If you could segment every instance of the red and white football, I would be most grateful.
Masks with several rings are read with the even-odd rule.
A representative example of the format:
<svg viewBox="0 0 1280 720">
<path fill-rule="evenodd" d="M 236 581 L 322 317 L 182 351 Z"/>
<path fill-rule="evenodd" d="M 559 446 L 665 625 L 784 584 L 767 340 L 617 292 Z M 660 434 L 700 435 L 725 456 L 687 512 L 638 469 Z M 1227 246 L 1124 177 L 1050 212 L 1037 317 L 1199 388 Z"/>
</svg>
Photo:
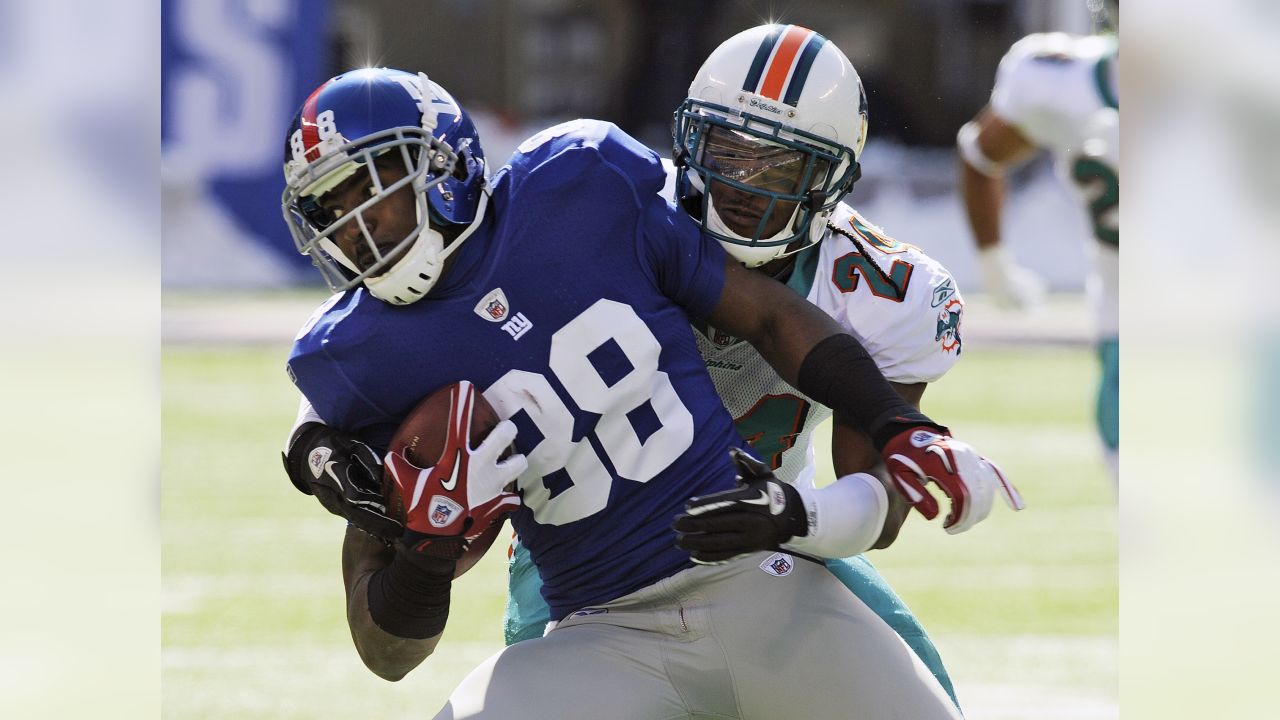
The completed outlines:
<svg viewBox="0 0 1280 720">
<path fill-rule="evenodd" d="M 448 426 L 454 403 L 472 403 L 469 442 L 472 448 L 476 448 L 501 420 L 496 412 L 470 381 L 459 381 L 437 389 L 418 403 L 404 419 L 390 442 L 389 453 L 403 453 L 404 457 L 419 468 L 432 468 L 442 459 L 448 432 Z M 458 563 L 455 578 L 460 575 L 476 563 L 491 545 L 503 526 L 504 522 L 494 522 L 474 540 Z M 388 513 L 403 523 L 406 516 L 405 503 L 390 472 L 384 470 L 382 481 L 382 492 L 388 503 Z"/>
</svg>

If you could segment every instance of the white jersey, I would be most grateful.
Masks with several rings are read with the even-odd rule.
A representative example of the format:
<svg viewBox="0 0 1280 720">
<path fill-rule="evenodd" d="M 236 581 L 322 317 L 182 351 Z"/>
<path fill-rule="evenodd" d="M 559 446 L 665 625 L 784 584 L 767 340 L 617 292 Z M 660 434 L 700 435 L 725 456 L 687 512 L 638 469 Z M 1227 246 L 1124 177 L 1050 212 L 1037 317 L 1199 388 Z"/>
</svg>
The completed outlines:
<svg viewBox="0 0 1280 720">
<path fill-rule="evenodd" d="M 1030 141 L 1053 152 L 1059 173 L 1080 193 L 1088 213 L 1096 242 L 1089 243 L 1095 271 L 1088 285 L 1099 334 L 1104 338 L 1118 336 L 1119 150 L 1119 121 L 1116 58 L 1119 44 L 1113 36 L 1073 36 L 1061 33 L 1033 34 L 1015 43 L 1000 63 L 990 105 L 994 114 L 1020 130 Z"/>
<path fill-rule="evenodd" d="M 957 285 L 947 270 L 917 247 L 891 239 L 842 202 L 832 215 L 825 240 L 797 255 L 787 285 L 831 316 L 863 343 L 887 379 L 908 384 L 936 381 L 957 361 L 962 349 L 960 324 L 963 304 Z M 695 337 L 717 391 L 740 431 L 783 481 L 813 483 L 817 461 L 810 442 L 813 429 L 833 413 L 784 382 L 751 345 L 710 327 L 698 327 Z M 851 238 L 856 238 L 868 255 L 861 252 Z"/>
</svg>

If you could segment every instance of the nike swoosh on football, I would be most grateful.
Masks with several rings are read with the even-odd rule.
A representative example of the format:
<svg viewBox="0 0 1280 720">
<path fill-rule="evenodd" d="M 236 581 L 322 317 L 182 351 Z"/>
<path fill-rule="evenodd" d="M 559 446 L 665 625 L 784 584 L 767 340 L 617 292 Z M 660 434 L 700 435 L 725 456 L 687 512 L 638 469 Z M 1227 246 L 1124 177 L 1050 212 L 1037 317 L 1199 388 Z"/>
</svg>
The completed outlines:
<svg viewBox="0 0 1280 720">
<path fill-rule="evenodd" d="M 342 482 L 338 476 L 333 472 L 332 467 L 337 464 L 336 461 L 330 461 L 325 464 L 325 472 L 337 483 L 340 490 L 345 490 Z"/>
<path fill-rule="evenodd" d="M 452 492 L 456 487 L 461 460 L 461 451 L 457 451 L 453 465 L 451 476 L 447 481 L 442 480 L 441 483 L 443 489 L 448 492 Z"/>
</svg>

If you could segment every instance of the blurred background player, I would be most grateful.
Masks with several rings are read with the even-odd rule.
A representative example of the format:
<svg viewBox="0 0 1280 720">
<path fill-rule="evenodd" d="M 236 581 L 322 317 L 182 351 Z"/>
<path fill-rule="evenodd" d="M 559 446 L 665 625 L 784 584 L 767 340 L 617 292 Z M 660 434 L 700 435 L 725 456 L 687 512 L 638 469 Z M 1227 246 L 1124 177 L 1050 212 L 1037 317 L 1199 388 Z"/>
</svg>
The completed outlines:
<svg viewBox="0 0 1280 720">
<path fill-rule="evenodd" d="M 961 165 L 960 190 L 978 251 L 985 287 L 1007 305 L 1024 308 L 1033 307 L 1043 294 L 1043 285 L 1032 272 L 1017 265 L 1001 243 L 1001 222 L 1007 170 L 1030 157 L 1037 148 L 1049 149 L 1060 174 L 1078 191 L 1090 217 L 1092 271 L 1086 286 L 1093 310 L 1101 374 L 1096 403 L 1097 424 L 1114 481 L 1119 481 L 1119 111 L 1118 0 L 1087 0 L 1100 33 L 1085 37 L 1052 32 L 1029 35 L 1013 45 L 1000 63 L 989 104 L 959 131 L 957 141 Z"/>
<path fill-rule="evenodd" d="M 997 479 L 989 463 L 897 396 L 857 340 L 793 292 L 739 266 L 658 194 L 666 175 L 657 156 L 608 123 L 580 120 L 552 127 L 526 141 L 489 184 L 477 131 L 455 100 L 424 75 L 369 68 L 344 74 L 318 87 L 301 107 L 287 139 L 283 209 L 295 239 L 337 293 L 304 326 L 290 355 L 288 371 L 319 419 L 299 425 L 286 452 L 286 469 L 299 490 L 329 494 L 326 508 L 352 520 L 342 552 L 349 625 L 365 665 L 382 677 L 397 680 L 432 653 L 447 622 L 452 577 L 472 531 L 509 511 L 544 580 L 543 593 L 560 628 L 496 654 L 465 679 L 439 717 L 600 717 L 601 708 L 620 707 L 638 717 L 719 714 L 776 717 L 802 707 L 810 717 L 843 717 L 855 704 L 866 717 L 956 717 L 951 701 L 909 648 L 819 565 L 761 553 L 713 566 L 693 566 L 670 526 L 691 496 L 732 490 L 734 474 L 763 498 L 776 543 L 827 532 L 799 493 L 742 457 L 731 464 L 724 451 L 742 445 L 697 353 L 688 316 L 699 317 L 753 343 L 795 386 L 846 415 L 871 436 L 900 481 L 917 488 L 920 507 L 935 502 L 920 485 L 927 474 L 953 501 L 949 527 L 962 530 L 986 516 Z M 402 456 L 386 457 L 408 511 L 403 534 L 389 546 L 358 528 L 367 518 L 377 468 L 348 460 L 357 434 L 379 449 L 420 397 L 459 378 L 472 378 L 504 419 L 477 449 L 458 439 L 452 469 L 411 467 Z M 853 480 L 841 478 L 826 495 L 833 502 L 865 499 L 865 493 L 840 494 Z M 805 666 L 779 688 L 775 669 L 799 659 Z M 854 156 L 843 151 L 829 176 L 851 173 Z M 882 524 L 887 502 L 878 502 L 867 519 Z M 572 697 L 559 685 L 564 676 L 577 679 Z M 519 454 L 497 459 L 513 439 Z M 684 651 L 673 655 L 666 639 L 677 639 Z M 518 474 L 519 497 L 506 489 Z"/>
<path fill-rule="evenodd" d="M 962 300 L 951 274 L 916 247 L 890 239 L 841 201 L 860 174 L 859 160 L 867 134 L 867 102 L 859 76 L 841 49 L 816 32 L 796 25 L 765 25 L 741 32 L 720 45 L 702 65 L 675 117 L 675 163 L 665 195 L 672 196 L 736 261 L 782 283 L 815 304 L 862 341 L 896 390 L 917 408 L 926 384 L 941 377 L 960 357 Z M 739 432 L 780 479 L 792 483 L 815 509 L 823 495 L 815 488 L 816 458 L 811 439 L 814 429 L 833 413 L 785 383 L 750 344 L 704 323 L 695 326 L 699 351 Z M 838 415 L 833 428 L 832 457 L 837 477 L 852 477 L 892 504 L 883 525 L 859 538 L 798 539 L 788 546 L 824 558 L 832 572 L 908 642 L 954 699 L 954 689 L 938 654 L 919 622 L 860 552 L 892 543 L 909 507 L 892 485 L 869 438 Z M 733 504 L 719 512 L 685 517 L 676 525 L 691 550 L 717 545 L 712 555 L 777 548 L 777 542 L 752 514 Z M 529 553 L 517 540 L 513 544 L 506 626 L 508 644 L 541 635 L 549 618 Z M 697 503 L 702 508 L 721 499 L 714 495 Z M 716 533 L 695 532 L 716 523 Z"/>
</svg>

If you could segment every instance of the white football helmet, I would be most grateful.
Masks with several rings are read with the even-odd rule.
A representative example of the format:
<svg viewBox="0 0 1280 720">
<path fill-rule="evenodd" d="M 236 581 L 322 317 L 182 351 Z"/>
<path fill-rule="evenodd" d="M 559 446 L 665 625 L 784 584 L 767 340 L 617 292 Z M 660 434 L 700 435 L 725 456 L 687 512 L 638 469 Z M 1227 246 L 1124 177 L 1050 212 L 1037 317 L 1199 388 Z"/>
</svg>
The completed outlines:
<svg viewBox="0 0 1280 720">
<path fill-rule="evenodd" d="M 865 143 L 868 124 L 867 102 L 860 78 L 845 54 L 821 35 L 801 26 L 772 24 L 753 28 L 731 37 L 712 52 L 689 87 L 688 96 L 675 113 L 673 160 L 677 168 L 677 200 L 730 254 L 749 268 L 795 253 L 821 240 L 828 216 L 860 176 L 859 159 Z"/>
</svg>

